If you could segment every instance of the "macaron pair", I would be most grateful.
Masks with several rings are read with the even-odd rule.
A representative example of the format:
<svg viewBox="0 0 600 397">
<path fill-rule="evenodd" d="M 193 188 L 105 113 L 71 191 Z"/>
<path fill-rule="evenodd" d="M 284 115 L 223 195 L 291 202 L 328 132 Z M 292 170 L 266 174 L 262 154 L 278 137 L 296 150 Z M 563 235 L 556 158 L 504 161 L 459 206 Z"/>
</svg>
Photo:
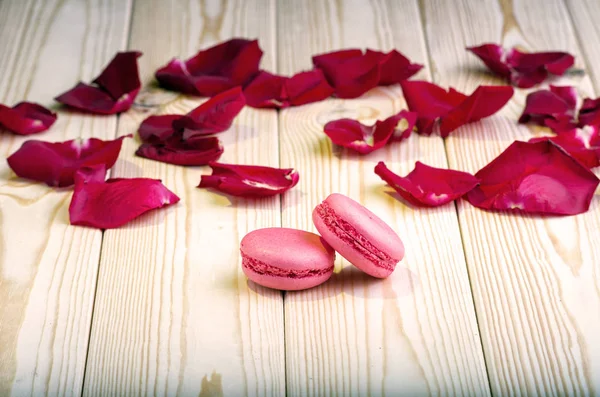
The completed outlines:
<svg viewBox="0 0 600 397">
<path fill-rule="evenodd" d="M 314 209 L 312 216 L 315 226 L 321 235 L 295 229 L 283 228 L 271 228 L 259 229 L 249 233 L 242 239 L 240 247 L 242 259 L 242 269 L 248 278 L 258 284 L 279 290 L 300 290 L 314 287 L 327 281 L 333 273 L 335 256 L 335 250 L 361 270 L 375 277 L 383 278 L 389 276 L 404 255 L 404 247 L 399 237 L 387 224 L 359 203 L 341 194 L 332 194 Z"/>
</svg>

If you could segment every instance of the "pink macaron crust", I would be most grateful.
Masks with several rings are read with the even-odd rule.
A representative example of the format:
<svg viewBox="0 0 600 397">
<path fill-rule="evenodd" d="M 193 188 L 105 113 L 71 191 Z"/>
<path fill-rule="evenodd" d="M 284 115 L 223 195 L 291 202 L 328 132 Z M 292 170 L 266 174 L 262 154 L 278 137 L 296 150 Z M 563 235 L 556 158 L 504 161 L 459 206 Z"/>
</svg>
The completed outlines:
<svg viewBox="0 0 600 397">
<path fill-rule="evenodd" d="M 329 196 L 315 208 L 312 214 L 314 225 L 327 243 L 351 263 L 369 275 L 380 278 L 385 278 L 392 273 L 396 265 L 404 256 L 404 245 L 396 233 L 382 220 L 369 210 L 357 202 L 343 195 L 335 193 Z"/>
<path fill-rule="evenodd" d="M 240 249 L 242 260 L 242 270 L 251 281 L 266 287 L 282 290 L 301 290 L 311 288 L 323 283 L 331 277 L 334 269 L 335 252 L 321 237 L 316 234 L 300 230 L 285 228 L 266 228 L 252 231 L 243 238 L 240 245 Z"/>
</svg>

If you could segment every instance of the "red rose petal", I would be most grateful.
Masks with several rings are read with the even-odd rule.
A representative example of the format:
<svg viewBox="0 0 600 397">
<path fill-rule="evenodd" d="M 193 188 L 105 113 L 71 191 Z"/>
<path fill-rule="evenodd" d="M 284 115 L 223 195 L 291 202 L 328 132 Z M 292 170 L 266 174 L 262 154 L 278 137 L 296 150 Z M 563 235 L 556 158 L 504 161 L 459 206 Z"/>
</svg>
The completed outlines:
<svg viewBox="0 0 600 397">
<path fill-rule="evenodd" d="M 557 132 L 571 129 L 575 127 L 574 119 L 577 100 L 576 90 L 572 87 L 568 86 L 564 87 L 550 86 L 550 90 L 541 90 L 531 93 L 527 96 L 525 109 L 519 119 L 519 123 L 525 123 L 532 122 L 540 125 L 552 127 Z"/>
<path fill-rule="evenodd" d="M 373 126 L 367 126 L 356 120 L 346 118 L 328 122 L 324 127 L 325 134 L 331 139 L 334 144 L 352 149 L 362 154 L 368 154 L 384 146 L 390 139 L 396 130 L 398 130 L 396 140 L 402 140 L 407 138 L 414 126 L 414 114 L 404 111 L 390 117 L 382 121 L 378 120 Z"/>
<path fill-rule="evenodd" d="M 594 174 L 552 142 L 546 140 L 538 143 L 515 142 L 489 164 L 474 175 L 481 180 L 480 185 L 469 192 L 466 197 L 469 202 L 476 207 L 491 210 L 517 210 L 530 213 L 568 215 L 578 214 L 587 211 L 595 191 L 600 181 Z"/>
<path fill-rule="evenodd" d="M 138 133 L 142 141 L 147 142 L 160 142 L 165 141 L 171 137 L 172 137 L 175 131 L 173 127 L 173 122 L 182 118 L 184 115 L 161 115 L 157 116 L 150 116 L 143 121 L 138 129 Z"/>
<path fill-rule="evenodd" d="M 20 102 L 12 108 L 0 104 L 0 128 L 4 128 L 14 133 L 21 135 L 30 135 L 45 131 L 51 127 L 57 119 L 57 115 L 39 104 L 28 102 Z"/>
<path fill-rule="evenodd" d="M 185 141 L 176 138 L 168 140 L 164 142 L 150 143 L 146 143 L 141 145 L 136 152 L 138 156 L 170 164 L 189 166 L 198 166 L 205 165 L 211 162 L 219 159 L 223 152 L 223 147 L 217 137 L 208 137 Z"/>
<path fill-rule="evenodd" d="M 552 137 L 542 137 L 529 139 L 529 142 L 533 143 L 547 140 L 551 141 L 562 148 L 574 158 L 579 161 L 588 168 L 592 168 L 600 166 L 600 135 L 598 126 L 585 126 L 581 128 L 575 128 L 569 131 L 563 132 L 556 136 Z"/>
<path fill-rule="evenodd" d="M 130 108 L 141 87 L 136 59 L 143 54 L 139 52 L 118 52 L 101 74 L 94 80 L 95 86 L 79 83 L 74 88 L 54 98 L 59 102 L 80 110 L 96 114 L 113 114 L 123 112 Z"/>
<path fill-rule="evenodd" d="M 244 95 L 249 106 L 256 108 L 283 108 L 289 106 L 286 95 L 284 85 L 287 79 L 286 77 L 281 76 L 269 73 L 265 71 L 260 71 L 248 85 L 244 88 Z"/>
<path fill-rule="evenodd" d="M 383 56 L 381 53 L 371 51 L 363 54 L 362 50 L 354 49 L 349 49 L 317 55 L 312 58 L 314 66 L 322 70 L 329 83 L 335 90 L 336 97 L 345 98 L 356 98 L 378 85 L 380 78 L 380 62 Z"/>
<path fill-rule="evenodd" d="M 294 169 L 282 169 L 260 166 L 240 165 L 226 164 L 213 162 L 209 164 L 212 169 L 212 175 L 202 175 L 198 188 L 213 188 L 222 192 L 233 196 L 250 197 L 267 197 L 283 193 L 296 185 L 299 180 L 299 175 Z"/>
<path fill-rule="evenodd" d="M 49 186 L 65 187 L 73 184 L 75 172 L 82 167 L 101 164 L 105 169 L 109 169 L 115 164 L 122 146 L 122 140 L 130 135 L 109 141 L 92 138 L 84 140 L 72 140 L 54 143 L 35 140 L 30 140 L 26 142 L 14 153 L 7 160 L 10 168 L 20 177 L 46 183 Z"/>
<path fill-rule="evenodd" d="M 78 170 L 75 176 L 75 187 L 69 208 L 70 224 L 88 226 L 103 229 L 117 228 L 151 210 L 177 203 L 180 199 L 163 185 L 160 180 L 144 178 L 120 179 L 111 179 L 103 181 L 104 166 L 100 165 L 92 167 L 86 167 Z"/>
<path fill-rule="evenodd" d="M 155 75 L 160 84 L 167 88 L 186 93 L 204 96 L 212 96 L 237 86 L 245 86 L 259 70 L 259 64 L 263 53 L 259 46 L 258 41 L 235 38 L 199 52 L 193 57 L 185 61 L 174 59 L 168 64 L 157 71 Z"/>
<path fill-rule="evenodd" d="M 300 72 L 289 78 L 285 82 L 285 91 L 291 105 L 294 106 L 298 106 L 323 100 L 333 95 L 334 91 L 333 87 L 330 86 L 322 71 L 318 69 L 302 72 Z"/>
<path fill-rule="evenodd" d="M 382 52 L 367 49 L 367 53 L 374 53 L 381 56 L 380 67 L 380 78 L 378 84 L 384 86 L 395 84 L 407 79 L 420 71 L 424 65 L 411 63 L 410 60 L 401 53 L 396 50 L 393 50 L 386 54 Z"/>
<path fill-rule="evenodd" d="M 432 133 L 435 122 L 440 119 L 440 132 L 443 138 L 462 125 L 488 117 L 500 110 L 511 98 L 514 92 L 513 88 L 508 86 L 479 86 L 469 97 L 451 88 L 447 91 L 435 84 L 423 81 L 402 81 L 401 85 L 405 99 L 410 110 L 417 113 L 417 127 L 420 134 L 428 135 Z"/>
<path fill-rule="evenodd" d="M 389 170 L 383 162 L 379 162 L 375 168 L 375 173 L 391 186 L 399 195 L 412 204 L 418 206 L 428 206 L 432 207 L 442 205 L 457 199 L 473 189 L 479 183 L 479 179 L 468 173 L 454 170 L 446 169 L 434 168 L 417 161 L 413 170 L 403 178 Z"/>
<path fill-rule="evenodd" d="M 493 44 L 485 44 L 475 47 L 468 47 L 467 50 L 473 53 L 481 59 L 486 65 L 491 70 L 500 76 L 510 80 L 511 83 L 521 88 L 528 88 L 544 81 L 547 77 L 549 73 L 556 75 L 563 75 L 574 63 L 574 57 L 566 52 L 545 52 L 525 53 L 516 49 L 504 50 L 501 46 Z"/>
<path fill-rule="evenodd" d="M 580 127 L 588 125 L 600 125 L 600 98 L 593 99 L 585 98 L 579 112 L 578 118 Z"/>
</svg>

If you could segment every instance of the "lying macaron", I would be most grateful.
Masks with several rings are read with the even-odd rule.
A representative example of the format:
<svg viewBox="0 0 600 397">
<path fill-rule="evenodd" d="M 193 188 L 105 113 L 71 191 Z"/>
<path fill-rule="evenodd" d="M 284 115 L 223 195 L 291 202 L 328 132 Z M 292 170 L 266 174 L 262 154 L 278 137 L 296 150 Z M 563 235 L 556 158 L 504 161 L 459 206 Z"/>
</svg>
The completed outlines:
<svg viewBox="0 0 600 397">
<path fill-rule="evenodd" d="M 369 275 L 380 278 L 385 278 L 392 273 L 396 265 L 404 256 L 404 246 L 397 234 L 383 221 L 369 210 L 357 202 L 343 195 L 335 193 L 329 196 L 313 210 L 312 216 L 314 224 L 318 231 L 326 242 L 351 263 Z"/>
<path fill-rule="evenodd" d="M 335 251 L 316 234 L 300 230 L 285 228 L 266 228 L 252 231 L 243 238 L 240 245 L 243 271 L 249 279 L 258 284 L 270 288 L 282 290 L 299 290 L 311 288 L 323 283 L 331 277 L 334 267 Z"/>
</svg>

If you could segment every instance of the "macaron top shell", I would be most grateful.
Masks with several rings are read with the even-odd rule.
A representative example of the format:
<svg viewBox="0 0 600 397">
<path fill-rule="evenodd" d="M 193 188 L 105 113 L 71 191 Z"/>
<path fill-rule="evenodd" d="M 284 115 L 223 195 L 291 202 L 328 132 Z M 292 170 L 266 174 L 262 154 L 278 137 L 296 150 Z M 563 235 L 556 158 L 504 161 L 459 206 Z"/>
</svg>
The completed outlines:
<svg viewBox="0 0 600 397">
<path fill-rule="evenodd" d="M 250 232 L 241 240 L 240 249 L 242 255 L 267 264 L 271 266 L 293 271 L 323 270 L 332 268 L 335 257 L 335 252 L 319 235 L 305 231 L 287 228 L 265 228 Z"/>
<path fill-rule="evenodd" d="M 354 229 L 375 247 L 384 252 L 392 258 L 399 261 L 404 257 L 405 250 L 402 241 L 393 229 L 376 215 L 361 204 L 342 194 L 334 193 L 323 200 L 335 213 L 339 218 L 353 226 Z"/>
</svg>

